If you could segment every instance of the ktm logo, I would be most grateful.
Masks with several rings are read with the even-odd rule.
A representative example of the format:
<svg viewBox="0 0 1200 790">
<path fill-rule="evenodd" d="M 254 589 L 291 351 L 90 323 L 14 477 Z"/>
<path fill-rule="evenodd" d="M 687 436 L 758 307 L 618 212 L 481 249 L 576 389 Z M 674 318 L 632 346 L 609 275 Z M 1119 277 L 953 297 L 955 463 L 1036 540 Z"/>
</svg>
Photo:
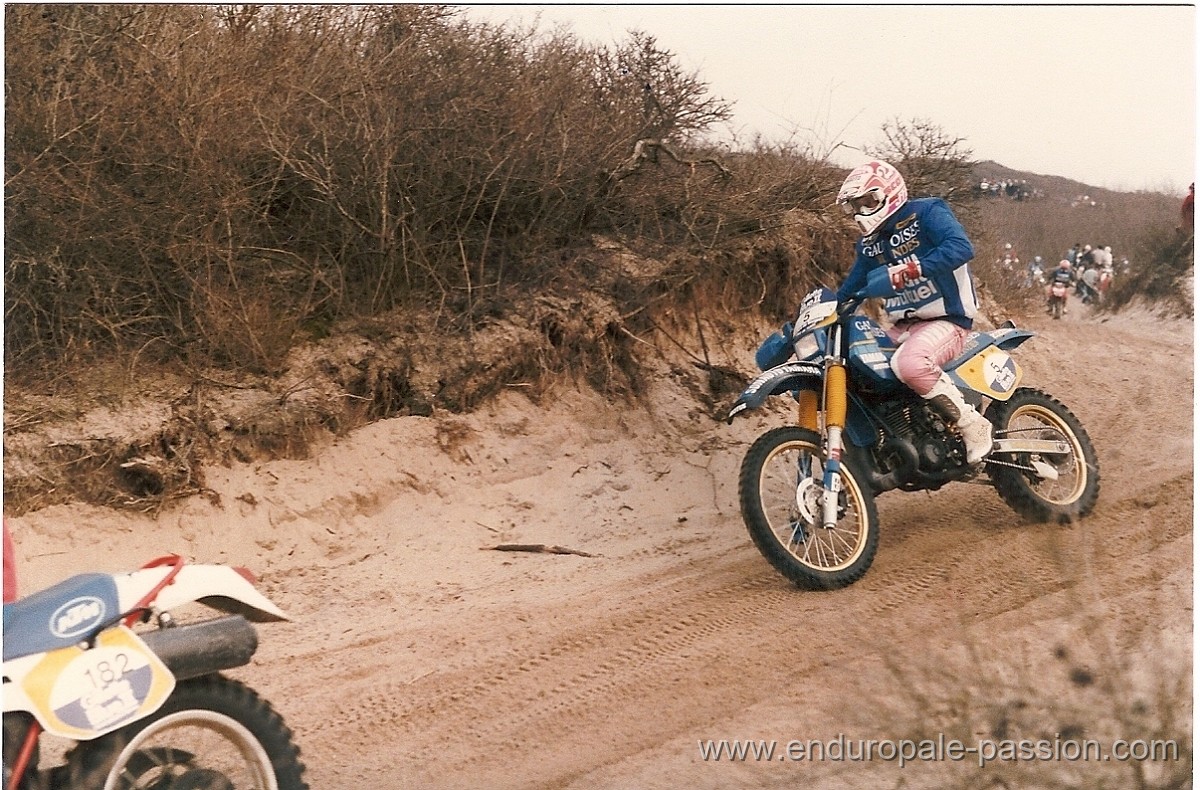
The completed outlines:
<svg viewBox="0 0 1200 790">
<path fill-rule="evenodd" d="M 105 603 L 92 595 L 75 599 L 59 607 L 50 619 L 50 630 L 56 636 L 64 639 L 80 636 L 93 628 L 101 622 L 105 614 Z"/>
</svg>

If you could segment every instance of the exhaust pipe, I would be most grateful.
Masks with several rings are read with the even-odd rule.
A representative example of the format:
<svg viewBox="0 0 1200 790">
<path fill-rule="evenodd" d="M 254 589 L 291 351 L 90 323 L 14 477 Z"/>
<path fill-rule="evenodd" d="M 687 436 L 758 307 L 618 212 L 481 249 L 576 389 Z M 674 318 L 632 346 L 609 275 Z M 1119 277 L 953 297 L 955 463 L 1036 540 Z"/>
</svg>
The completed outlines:
<svg viewBox="0 0 1200 790">
<path fill-rule="evenodd" d="M 137 633 L 140 637 L 168 667 L 178 680 L 183 680 L 245 665 L 250 661 L 258 646 L 257 632 L 247 620 L 238 614 L 200 622 Z"/>
</svg>

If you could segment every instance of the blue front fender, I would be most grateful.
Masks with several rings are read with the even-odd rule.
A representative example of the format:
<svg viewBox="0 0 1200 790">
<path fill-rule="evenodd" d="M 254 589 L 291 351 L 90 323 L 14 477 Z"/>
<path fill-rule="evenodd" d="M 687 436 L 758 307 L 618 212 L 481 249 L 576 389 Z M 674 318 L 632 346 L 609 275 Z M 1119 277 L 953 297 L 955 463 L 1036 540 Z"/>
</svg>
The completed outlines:
<svg viewBox="0 0 1200 790">
<path fill-rule="evenodd" d="M 791 361 L 766 370 L 750 382 L 729 411 L 726 420 L 731 423 L 734 417 L 745 412 L 761 407 L 769 397 L 801 388 L 803 383 L 814 381 L 820 383 L 823 371 L 821 363 L 810 361 Z"/>
</svg>

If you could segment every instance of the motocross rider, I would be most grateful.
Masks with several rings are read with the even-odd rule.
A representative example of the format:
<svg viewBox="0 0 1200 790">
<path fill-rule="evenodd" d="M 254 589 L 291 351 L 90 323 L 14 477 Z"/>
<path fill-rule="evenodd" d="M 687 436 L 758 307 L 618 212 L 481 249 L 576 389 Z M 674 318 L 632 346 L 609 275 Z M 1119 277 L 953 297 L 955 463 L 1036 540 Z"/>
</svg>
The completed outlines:
<svg viewBox="0 0 1200 790">
<path fill-rule="evenodd" d="M 871 161 L 852 170 L 838 193 L 837 202 L 853 218 L 863 235 L 856 245 L 856 259 L 836 295 L 843 301 L 867 286 L 869 273 L 885 267 L 894 295 L 884 299 L 884 309 L 894 324 L 887 335 L 899 345 L 890 362 L 897 377 L 959 428 L 966 446 L 968 463 L 977 464 L 992 448 L 992 424 L 968 403 L 941 366 L 959 355 L 971 330 L 978 305 L 968 261 L 974 257 L 974 249 L 963 228 L 945 201 L 939 198 L 909 199 L 904 179 L 897 169 L 883 161 Z"/>
<path fill-rule="evenodd" d="M 1053 273 L 1048 284 L 1046 289 L 1047 299 L 1047 312 L 1051 312 L 1050 298 L 1051 290 L 1054 284 L 1061 283 L 1069 289 L 1075 279 L 1075 277 L 1070 260 L 1064 259 L 1059 262 L 1058 267 Z M 1065 301 L 1061 313 L 1066 314 L 1067 310 Z"/>
</svg>

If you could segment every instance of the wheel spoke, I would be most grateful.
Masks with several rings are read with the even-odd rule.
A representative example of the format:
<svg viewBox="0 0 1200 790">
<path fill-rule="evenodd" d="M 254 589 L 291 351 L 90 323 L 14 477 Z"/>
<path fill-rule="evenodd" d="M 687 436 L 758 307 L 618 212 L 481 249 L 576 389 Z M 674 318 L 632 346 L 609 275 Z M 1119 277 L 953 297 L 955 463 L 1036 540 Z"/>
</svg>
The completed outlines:
<svg viewBox="0 0 1200 790">
<path fill-rule="evenodd" d="M 776 533 L 786 550 L 806 565 L 823 570 L 836 569 L 848 565 L 860 551 L 865 538 L 865 530 L 853 504 L 845 510 L 845 516 L 831 530 L 810 522 L 795 511 L 796 488 L 814 473 L 810 470 L 823 468 L 823 461 L 817 454 L 784 447 L 767 461 L 770 468 L 764 469 L 762 498 L 765 514 L 771 519 L 772 508 L 778 508 L 777 512 L 786 512 L 786 517 L 780 518 Z M 813 513 L 819 512 L 819 501 L 810 501 L 807 508 Z M 820 487 L 814 487 L 809 495 L 815 498 L 819 496 Z"/>
<path fill-rule="evenodd" d="M 1082 451 L 1072 431 L 1052 411 L 1033 405 L 1017 408 L 1010 418 L 1008 432 L 1035 436 L 1039 438 L 1067 442 L 1072 448 L 1071 454 L 1065 458 L 1058 456 L 1039 458 L 1050 464 L 1060 473 L 1057 480 L 1044 479 L 1032 474 L 1027 476 L 1028 484 L 1032 491 L 1047 502 L 1063 505 L 1070 504 L 1081 495 L 1086 483 L 1086 473 L 1081 474 L 1079 461 Z M 1022 465 L 1029 465 L 1027 459 Z"/>
<path fill-rule="evenodd" d="M 852 553 L 854 550 L 854 546 L 846 538 L 842 536 L 841 532 L 850 532 L 847 530 L 843 530 L 836 528 L 832 531 L 831 536 L 842 543 L 848 553 Z"/>
</svg>

